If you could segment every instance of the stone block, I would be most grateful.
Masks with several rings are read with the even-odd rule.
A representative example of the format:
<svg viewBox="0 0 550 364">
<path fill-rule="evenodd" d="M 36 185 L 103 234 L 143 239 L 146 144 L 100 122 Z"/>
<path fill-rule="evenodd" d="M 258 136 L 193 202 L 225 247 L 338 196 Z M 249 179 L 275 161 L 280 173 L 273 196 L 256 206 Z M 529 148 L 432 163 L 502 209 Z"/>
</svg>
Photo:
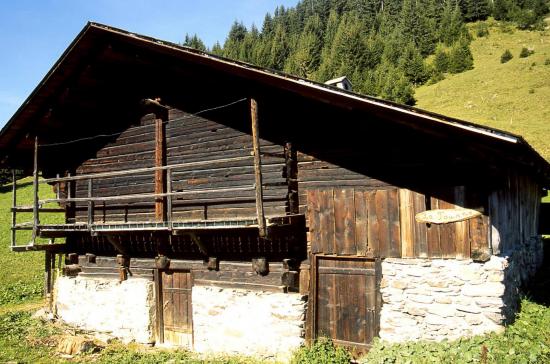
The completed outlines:
<svg viewBox="0 0 550 364">
<path fill-rule="evenodd" d="M 414 316 L 425 316 L 426 312 L 427 312 L 427 307 L 420 304 L 410 303 L 404 306 L 404 312 Z"/>
<path fill-rule="evenodd" d="M 427 282 L 430 287 L 440 288 L 444 288 L 448 287 L 449 283 L 447 281 L 439 279 L 431 279 L 427 281 Z"/>
<path fill-rule="evenodd" d="M 456 311 L 453 305 L 443 304 L 433 304 L 428 307 L 428 312 L 431 314 L 436 315 L 442 317 L 451 317 L 455 315 Z"/>
<path fill-rule="evenodd" d="M 399 289 L 403 289 L 407 288 L 408 284 L 409 283 L 405 280 L 401 280 L 397 279 L 398 280 L 393 280 L 390 285 L 392 288 Z"/>
<path fill-rule="evenodd" d="M 464 319 L 469 325 L 479 325 L 483 323 L 483 319 L 481 315 L 479 314 L 466 314 L 466 317 L 465 315 Z"/>
<path fill-rule="evenodd" d="M 505 286 L 500 283 L 489 282 L 481 285 L 465 285 L 462 289 L 462 294 L 466 296 L 479 297 L 500 297 L 504 294 Z"/>
<path fill-rule="evenodd" d="M 459 311 L 476 314 L 481 313 L 481 309 L 478 306 L 474 305 L 467 305 L 469 306 L 461 305 L 455 305 L 456 309 Z"/>
<path fill-rule="evenodd" d="M 434 299 L 436 303 L 443 304 L 451 304 L 452 302 L 452 298 L 447 296 L 436 296 Z"/>
<path fill-rule="evenodd" d="M 506 268 L 508 267 L 508 261 L 507 259 L 502 257 L 492 256 L 489 261 L 483 264 L 483 269 L 487 270 L 488 271 L 502 271 Z"/>
<path fill-rule="evenodd" d="M 433 302 L 434 300 L 435 299 L 431 296 L 417 295 L 408 295 L 408 299 L 414 302 L 421 303 L 429 304 Z"/>
</svg>

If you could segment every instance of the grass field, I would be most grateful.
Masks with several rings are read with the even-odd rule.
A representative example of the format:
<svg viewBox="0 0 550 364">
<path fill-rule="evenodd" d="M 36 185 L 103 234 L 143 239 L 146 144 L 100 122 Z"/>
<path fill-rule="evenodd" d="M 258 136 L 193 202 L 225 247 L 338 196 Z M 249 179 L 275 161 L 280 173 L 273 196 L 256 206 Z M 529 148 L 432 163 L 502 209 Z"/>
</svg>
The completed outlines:
<svg viewBox="0 0 550 364">
<path fill-rule="evenodd" d="M 489 36 L 480 38 L 474 37 L 471 47 L 474 58 L 474 69 L 460 74 L 446 76 L 444 80 L 432 85 L 419 87 L 416 91 L 417 106 L 423 109 L 497 128 L 521 135 L 546 159 L 550 161 L 550 30 L 540 31 L 520 31 L 508 25 L 489 20 Z M 514 56 L 509 62 L 502 64 L 499 59 L 507 48 Z M 519 54 L 523 47 L 534 50 L 533 54 L 525 58 L 520 58 Z M 470 28 L 475 29 L 474 23 Z"/>
</svg>

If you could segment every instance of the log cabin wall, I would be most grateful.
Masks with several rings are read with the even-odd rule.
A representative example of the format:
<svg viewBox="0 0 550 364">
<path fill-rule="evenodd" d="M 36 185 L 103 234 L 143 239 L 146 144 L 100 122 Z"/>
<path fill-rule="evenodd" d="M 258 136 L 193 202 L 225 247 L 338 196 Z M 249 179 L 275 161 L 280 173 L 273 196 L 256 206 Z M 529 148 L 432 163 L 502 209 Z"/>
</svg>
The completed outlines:
<svg viewBox="0 0 550 364">
<path fill-rule="evenodd" d="M 173 220 L 197 220 L 231 218 L 256 218 L 254 189 L 254 167 L 252 157 L 252 139 L 250 134 L 242 131 L 250 128 L 248 119 L 241 115 L 241 119 L 232 120 L 226 125 L 204 118 L 193 116 L 173 108 L 165 125 L 166 165 L 196 162 L 208 162 L 200 166 L 179 168 L 172 171 L 172 192 L 200 192 L 173 198 Z M 76 170 L 77 174 L 87 174 L 155 166 L 155 118 L 151 113 L 138 120 L 139 124 L 128 127 L 112 142 L 97 150 L 95 156 L 83 162 Z M 284 147 L 260 138 L 264 195 L 264 207 L 266 216 L 285 216 L 289 207 L 289 186 L 287 182 L 287 160 Z M 150 199 L 95 203 L 93 222 L 104 223 L 155 220 L 154 200 Z M 93 181 L 92 192 L 93 197 L 116 196 L 128 194 L 155 193 L 154 171 L 145 173 L 97 179 Z M 88 197 L 88 181 L 78 181 L 76 185 L 76 197 Z M 87 204 L 78 204 L 76 216 L 77 221 L 87 222 Z M 242 191 L 225 191 L 229 188 L 242 188 Z M 217 191 L 200 193 L 204 189 Z"/>
<path fill-rule="evenodd" d="M 543 190 L 539 184 L 533 177 L 517 171 L 508 170 L 507 175 L 499 189 L 493 190 L 489 197 L 489 214 L 492 227 L 491 242 L 494 254 L 505 254 L 517 249 L 523 244 L 528 242 L 539 235 L 539 214 Z"/>
</svg>

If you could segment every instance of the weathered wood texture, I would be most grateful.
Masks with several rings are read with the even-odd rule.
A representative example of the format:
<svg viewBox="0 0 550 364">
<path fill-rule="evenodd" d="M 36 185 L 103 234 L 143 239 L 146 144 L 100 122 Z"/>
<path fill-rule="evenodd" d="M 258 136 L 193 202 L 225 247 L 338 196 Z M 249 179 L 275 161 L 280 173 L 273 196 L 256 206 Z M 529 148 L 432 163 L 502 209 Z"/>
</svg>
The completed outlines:
<svg viewBox="0 0 550 364">
<path fill-rule="evenodd" d="M 487 211 L 483 203 L 476 200 L 477 196 L 474 191 L 470 192 L 467 198 L 464 185 L 436 192 L 431 196 L 405 189 L 389 188 L 382 189 L 340 188 L 308 189 L 307 197 L 310 251 L 314 254 L 322 253 L 346 256 L 393 257 L 451 258 L 466 259 L 470 257 L 471 247 L 487 247 L 488 235 L 488 217 L 484 215 L 467 221 L 443 224 L 430 224 L 420 223 L 415 220 L 415 215 L 428 209 L 447 209 L 459 207 L 475 208 L 481 211 Z"/>
<path fill-rule="evenodd" d="M 249 123 L 248 130 L 243 131 L 203 118 L 189 115 L 173 108 L 163 131 L 159 131 L 159 122 L 150 113 L 142 118 L 139 124 L 127 128 L 112 142 L 107 144 L 97 151 L 95 157 L 84 161 L 77 170 L 77 174 L 97 173 L 144 167 L 152 167 L 159 163 L 159 149 L 167 149 L 164 158 L 166 165 L 202 161 L 212 162 L 199 167 L 183 167 L 172 171 L 171 187 L 173 192 L 198 192 L 172 198 L 172 217 L 173 221 L 188 220 L 230 218 L 256 218 L 254 185 L 255 181 L 252 138 Z M 262 156 L 261 172 L 263 179 L 264 212 L 267 217 L 285 215 L 289 209 L 289 182 L 287 178 L 288 160 L 283 143 L 278 145 L 259 138 Z M 165 176 L 152 171 L 133 175 L 109 177 L 94 180 L 93 197 L 100 197 L 159 192 L 161 187 L 166 185 Z M 159 218 L 159 204 L 149 197 L 141 200 L 97 202 L 94 207 L 94 222 L 153 221 Z M 86 221 L 85 204 L 76 203 L 76 221 Z M 86 197 L 86 181 L 76 181 L 76 197 Z M 155 142 L 155 135 L 165 134 L 165 146 Z M 249 187 L 251 190 L 227 191 L 223 189 Z M 219 161 L 227 158 L 242 158 L 232 161 Z M 215 191 L 208 193 L 200 193 L 206 189 Z"/>
<path fill-rule="evenodd" d="M 507 179 L 501 188 L 491 193 L 489 197 L 489 215 L 491 224 L 493 228 L 491 232 L 491 242 L 494 253 L 508 252 L 516 247 L 523 242 L 527 241 L 532 237 L 536 237 L 539 233 L 539 213 L 542 195 L 542 190 L 537 182 L 527 176 L 510 171 Z"/>
<path fill-rule="evenodd" d="M 379 331 L 380 307 L 379 272 L 375 261 L 363 259 L 343 258 L 315 256 L 315 295 L 312 301 L 314 321 L 312 337 L 329 337 L 337 344 L 354 348 L 360 351 L 366 350 Z"/>
<path fill-rule="evenodd" d="M 191 273 L 187 271 L 177 271 L 170 270 L 161 272 L 162 281 L 156 283 L 161 285 L 162 299 L 162 306 L 163 310 L 162 317 L 163 336 L 164 342 L 176 346 L 191 347 L 193 330 L 192 325 L 192 304 L 191 300 L 192 280 Z"/>
<path fill-rule="evenodd" d="M 268 275 L 258 275 L 253 268 L 252 261 L 220 261 L 216 270 L 210 269 L 204 260 L 170 259 L 169 264 L 169 270 L 190 271 L 194 285 L 210 286 L 210 285 L 234 288 L 243 288 L 281 292 L 296 291 L 300 288 L 299 273 L 300 267 L 288 266 L 281 262 L 273 261 L 268 262 Z M 84 255 L 79 255 L 78 260 L 78 266 L 81 271 L 79 275 L 85 277 L 100 277 L 118 279 L 118 269 L 116 258 L 107 256 L 97 256 L 94 262 L 89 262 Z M 142 278 L 152 280 L 157 267 L 153 258 L 130 258 L 128 273 L 129 278 Z"/>
</svg>

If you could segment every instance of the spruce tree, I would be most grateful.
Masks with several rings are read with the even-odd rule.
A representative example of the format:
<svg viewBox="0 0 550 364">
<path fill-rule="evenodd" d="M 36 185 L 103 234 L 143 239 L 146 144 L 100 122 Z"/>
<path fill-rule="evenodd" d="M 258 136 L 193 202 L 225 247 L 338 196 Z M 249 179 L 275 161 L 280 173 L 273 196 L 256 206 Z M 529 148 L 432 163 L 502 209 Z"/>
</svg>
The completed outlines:
<svg viewBox="0 0 550 364">
<path fill-rule="evenodd" d="M 285 67 L 285 71 L 306 78 L 312 78 L 314 73 L 319 66 L 321 57 L 322 39 L 323 34 L 321 21 L 319 15 L 314 15 L 307 19 L 303 32 L 300 35 L 296 48 L 289 58 Z"/>
<path fill-rule="evenodd" d="M 202 51 L 206 51 L 206 47 L 202 40 L 195 34 L 192 36 L 186 33 L 184 41 L 182 45 L 188 47 L 196 49 Z"/>
<path fill-rule="evenodd" d="M 289 49 L 287 41 L 287 34 L 285 28 L 283 24 L 277 24 L 271 44 L 268 67 L 278 70 L 283 70 L 283 68 L 289 53 Z"/>
<path fill-rule="evenodd" d="M 469 47 L 469 40 L 465 38 L 460 38 L 452 47 L 449 56 L 449 72 L 454 73 L 459 73 L 473 68 L 473 57 Z"/>
<path fill-rule="evenodd" d="M 405 49 L 401 56 L 398 64 L 399 68 L 407 78 L 413 85 L 418 85 L 423 83 L 428 79 L 428 74 L 422 56 L 414 44 L 410 43 Z"/>
<path fill-rule="evenodd" d="M 442 45 L 439 45 L 436 49 L 433 62 L 433 66 L 434 70 L 438 73 L 444 73 L 448 71 L 449 63 L 449 57 Z"/>
<path fill-rule="evenodd" d="M 233 59 L 240 60 L 241 50 L 242 44 L 247 33 L 247 30 L 243 23 L 235 21 L 232 26 L 230 30 L 227 38 L 224 44 L 224 56 L 228 58 Z"/>
</svg>

